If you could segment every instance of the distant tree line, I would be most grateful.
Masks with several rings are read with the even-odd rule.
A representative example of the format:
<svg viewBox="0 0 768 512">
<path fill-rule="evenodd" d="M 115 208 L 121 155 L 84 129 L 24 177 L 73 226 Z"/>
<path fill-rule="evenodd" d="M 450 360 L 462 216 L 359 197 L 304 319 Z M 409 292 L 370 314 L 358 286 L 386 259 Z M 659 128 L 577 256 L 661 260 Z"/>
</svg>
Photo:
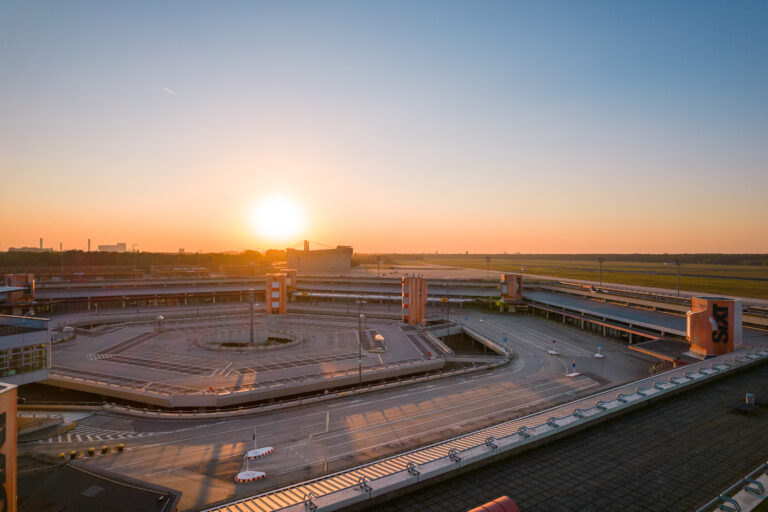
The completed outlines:
<svg viewBox="0 0 768 512">
<path fill-rule="evenodd" d="M 241 253 L 182 253 L 130 252 L 119 253 L 115 252 L 87 252 L 80 250 L 63 251 L 64 266 L 135 266 L 139 269 L 149 272 L 152 265 L 200 266 L 217 271 L 220 265 L 233 265 L 266 264 L 279 261 L 285 261 L 285 250 L 268 250 L 263 253 L 256 251 L 245 251 Z M 0 257 L 0 267 L 17 268 L 21 271 L 25 267 L 45 267 L 62 265 L 62 252 L 1 252 Z"/>
<path fill-rule="evenodd" d="M 672 263 L 678 257 L 682 263 L 695 264 L 734 265 L 768 266 L 768 254 L 721 254 L 717 253 L 705 254 L 671 254 L 667 253 L 659 254 L 475 254 L 460 254 L 403 254 L 389 255 L 396 259 L 408 259 L 471 258 L 490 256 L 495 260 L 511 259 L 509 260 L 534 259 L 544 260 L 591 261 L 603 256 L 608 261 L 658 263 Z"/>
<path fill-rule="evenodd" d="M 659 263 L 672 263 L 678 257 L 683 263 L 697 264 L 768 266 L 768 254 L 550 254 L 393 254 L 363 254 L 355 253 L 352 257 L 352 265 L 356 267 L 362 265 L 375 265 L 381 256 L 383 265 L 392 265 L 403 259 L 418 260 L 422 259 L 459 258 L 473 259 L 490 255 L 496 262 L 506 259 L 518 261 L 524 259 L 579 261 L 591 261 L 603 256 L 606 261 Z M 152 265 L 168 265 L 199 266 L 217 271 L 220 265 L 264 265 L 274 262 L 285 261 L 286 255 L 285 250 L 268 250 L 263 253 L 256 251 L 246 251 L 239 253 L 184 253 L 130 252 L 119 253 L 113 252 L 87 252 L 79 250 L 64 251 L 64 265 L 69 266 L 134 266 L 148 272 Z M 63 255 L 58 252 L 0 252 L 0 267 L 9 268 L 40 267 L 61 265 Z"/>
</svg>

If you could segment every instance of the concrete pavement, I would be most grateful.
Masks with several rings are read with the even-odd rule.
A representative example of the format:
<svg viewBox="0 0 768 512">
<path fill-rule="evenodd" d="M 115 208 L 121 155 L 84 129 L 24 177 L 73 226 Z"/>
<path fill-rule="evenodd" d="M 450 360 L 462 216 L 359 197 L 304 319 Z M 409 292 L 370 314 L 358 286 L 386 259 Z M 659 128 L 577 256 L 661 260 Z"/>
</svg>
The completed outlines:
<svg viewBox="0 0 768 512">
<path fill-rule="evenodd" d="M 336 401 L 234 420 L 192 424 L 176 421 L 152 421 L 123 418 L 102 414 L 84 420 L 85 426 L 130 428 L 153 433 L 126 442 L 127 452 L 88 459 L 82 463 L 101 467 L 182 490 L 182 508 L 198 507 L 208 503 L 250 494 L 401 451 L 505 419 L 514 418 L 595 391 L 611 382 L 624 382 L 647 376 L 650 360 L 628 352 L 624 347 L 593 335 L 528 316 L 491 314 L 467 310 L 460 319 L 491 338 L 502 341 L 505 336 L 518 357 L 511 365 L 468 377 L 450 378 Z M 267 472 L 268 478 L 248 484 L 234 484 L 233 475 L 242 468 L 242 454 L 253 445 L 252 434 L 256 426 L 258 446 L 275 446 L 276 453 L 251 464 L 251 468 Z M 53 453 L 76 446 L 86 448 L 88 443 L 40 443 L 35 449 Z M 573 358 L 585 376 L 575 380 L 563 376 Z M 553 338 L 559 340 L 562 357 L 547 356 Z M 590 357 L 600 341 L 607 357 L 601 361 Z"/>
</svg>

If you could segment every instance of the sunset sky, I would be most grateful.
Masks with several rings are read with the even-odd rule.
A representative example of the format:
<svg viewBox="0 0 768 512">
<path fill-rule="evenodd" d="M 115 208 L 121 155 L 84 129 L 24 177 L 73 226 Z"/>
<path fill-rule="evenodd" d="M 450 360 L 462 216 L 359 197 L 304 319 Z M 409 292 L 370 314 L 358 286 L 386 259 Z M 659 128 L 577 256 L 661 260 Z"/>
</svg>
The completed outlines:
<svg viewBox="0 0 768 512">
<path fill-rule="evenodd" d="M 234 250 L 290 247 L 303 238 L 329 245 L 352 244 L 359 252 L 768 252 L 768 2 L 736 1 L 543 2 L 429 1 L 264 2 L 10 1 L 0 2 L 0 249 L 39 244 L 85 249 L 86 244 L 137 243 L 140 250 Z M 265 230 L 261 203 L 275 198 L 299 210 L 284 231 Z"/>
</svg>

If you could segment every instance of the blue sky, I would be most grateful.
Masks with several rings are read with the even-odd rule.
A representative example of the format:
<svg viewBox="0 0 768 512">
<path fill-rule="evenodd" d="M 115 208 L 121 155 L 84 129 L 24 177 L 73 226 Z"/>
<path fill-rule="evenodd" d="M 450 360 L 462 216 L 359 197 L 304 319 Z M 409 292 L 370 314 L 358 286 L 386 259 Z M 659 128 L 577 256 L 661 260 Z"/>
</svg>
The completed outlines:
<svg viewBox="0 0 768 512">
<path fill-rule="evenodd" d="M 308 237 L 331 244 L 349 242 L 362 250 L 576 252 L 768 252 L 768 203 L 768 2 L 31 2 L 0 4 L 0 173 L 8 188 L 34 190 L 35 205 L 23 226 L 8 219 L 29 205 L 25 194 L 5 198 L 0 209 L 0 249 L 33 243 L 40 235 L 76 248 L 87 239 L 136 241 L 147 249 L 230 249 L 269 246 L 243 219 L 258 201 L 275 194 L 292 198 L 306 209 Z"/>
</svg>

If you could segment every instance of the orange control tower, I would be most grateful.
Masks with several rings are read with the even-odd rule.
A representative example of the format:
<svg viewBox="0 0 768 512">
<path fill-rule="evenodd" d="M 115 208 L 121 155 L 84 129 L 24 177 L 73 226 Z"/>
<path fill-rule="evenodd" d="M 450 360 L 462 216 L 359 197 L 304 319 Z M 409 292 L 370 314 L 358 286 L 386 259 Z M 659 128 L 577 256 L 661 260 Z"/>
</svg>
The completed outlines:
<svg viewBox="0 0 768 512">
<path fill-rule="evenodd" d="M 266 302 L 266 310 L 267 314 L 285 314 L 287 307 L 287 276 L 284 273 L 266 274 L 266 294 L 265 298 Z"/>
<path fill-rule="evenodd" d="M 523 293 L 522 274 L 505 274 L 507 273 L 501 275 L 501 299 L 509 301 L 520 301 L 523 297 Z"/>
<path fill-rule="evenodd" d="M 691 310 L 687 314 L 687 337 L 691 344 L 690 351 L 700 357 L 711 357 L 728 353 L 742 345 L 742 300 L 716 297 L 693 297 L 691 301 Z"/>
<path fill-rule="evenodd" d="M 402 277 L 402 321 L 409 324 L 424 324 L 426 320 L 427 287 L 425 278 L 420 276 Z"/>
</svg>

